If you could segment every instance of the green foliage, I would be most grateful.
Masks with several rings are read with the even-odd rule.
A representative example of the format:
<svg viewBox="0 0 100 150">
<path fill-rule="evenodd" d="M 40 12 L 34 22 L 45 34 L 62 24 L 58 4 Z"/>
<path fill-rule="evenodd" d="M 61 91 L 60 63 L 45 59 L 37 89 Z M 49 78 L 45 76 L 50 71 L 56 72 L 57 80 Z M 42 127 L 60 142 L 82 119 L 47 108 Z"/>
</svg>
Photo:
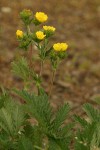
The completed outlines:
<svg viewBox="0 0 100 150">
<path fill-rule="evenodd" d="M 20 91 L 16 90 L 15 91 L 25 102 L 24 104 L 20 104 L 17 102 L 12 100 L 10 97 L 6 99 L 3 106 L 0 110 L 0 130 L 1 128 L 0 135 L 0 144 L 3 150 L 4 149 L 24 150 L 28 149 L 30 150 L 37 149 L 45 149 L 45 147 L 48 147 L 48 149 L 51 149 L 51 146 L 55 147 L 55 150 L 58 146 L 60 150 L 67 149 L 68 149 L 70 141 L 71 134 L 70 133 L 70 129 L 72 128 L 72 124 L 68 125 L 63 124 L 69 111 L 69 106 L 70 105 L 66 104 L 63 106 L 57 111 L 55 115 L 53 113 L 52 108 L 48 100 L 48 96 L 45 93 L 39 96 L 36 95 L 32 93 L 32 94 L 24 90 Z M 35 121 L 34 125 L 32 125 L 31 120 Z M 53 145 L 50 144 L 53 143 Z"/>
<path fill-rule="evenodd" d="M 57 139 L 50 139 L 49 141 L 49 145 L 50 145 L 48 150 L 56 150 L 54 149 L 59 150 L 69 150 L 68 146 L 69 144 L 69 139 L 62 139 L 64 140 L 60 139 L 56 140 Z"/>
<path fill-rule="evenodd" d="M 33 94 L 29 94 L 27 91 L 23 90 L 21 91 L 16 91 L 16 93 L 20 95 L 26 102 L 27 103 L 23 105 L 26 105 L 24 106 L 25 110 L 33 116 L 37 120 L 41 127 L 43 127 L 45 130 L 46 133 L 46 127 L 48 130 L 48 125 L 50 124 L 50 120 L 52 115 L 51 109 L 52 110 L 50 106 L 50 103 L 49 103 L 47 95 L 45 95 L 45 94 L 41 96 L 37 96 Z"/>
<path fill-rule="evenodd" d="M 55 130 L 55 131 L 60 127 L 61 127 L 62 124 L 65 120 L 70 109 L 68 104 L 66 104 L 62 106 L 58 111 L 56 115 L 54 120 L 52 122 L 53 130 Z"/>
<path fill-rule="evenodd" d="M 16 61 L 12 62 L 12 65 L 13 73 L 21 78 L 25 81 L 28 81 L 29 80 L 30 72 L 29 67 L 27 61 L 23 56 L 22 58 L 20 58 Z"/>
<path fill-rule="evenodd" d="M 6 96 L 4 100 L 5 100 L 4 103 L 3 107 L 0 110 L 0 134 L 1 132 L 0 137 L 0 144 L 2 148 L 6 149 L 8 148 L 9 149 L 13 146 L 15 145 L 16 147 L 16 143 L 19 137 L 22 132 L 23 128 L 22 126 L 23 126 L 25 122 L 25 118 L 26 118 L 22 108 L 20 104 L 17 102 L 13 101 L 10 97 Z M 6 146 L 7 148 L 5 148 Z"/>
<path fill-rule="evenodd" d="M 37 122 L 38 126 L 36 126 L 33 130 L 33 134 L 35 134 L 35 139 L 36 139 L 37 137 L 38 139 L 34 141 L 39 141 L 39 142 L 43 140 L 43 138 L 47 137 L 50 146 L 51 140 L 54 144 L 55 148 L 56 148 L 57 143 L 62 150 L 63 150 L 63 147 L 65 147 L 65 149 L 68 149 L 69 141 L 71 135 L 70 130 L 72 127 L 71 123 L 70 126 L 66 125 L 63 124 L 65 120 L 67 115 L 68 115 L 69 109 L 69 105 L 67 104 L 61 107 L 55 115 L 53 115 L 52 109 L 48 100 L 48 98 L 46 94 L 38 96 L 31 94 L 24 90 L 21 91 L 16 91 L 16 92 L 20 97 L 24 99 L 26 103 L 23 106 L 24 109 L 30 116 L 35 118 Z M 39 137 L 41 137 L 42 136 L 41 140 L 40 141 Z M 36 143 L 39 144 L 37 145 L 36 146 L 40 145 L 40 143 Z M 38 135 L 37 136 L 36 134 L 38 133 Z M 63 128 L 62 126 L 63 125 Z M 34 140 L 34 137 L 33 138 Z M 64 144 L 65 143 L 67 144 Z"/>
<path fill-rule="evenodd" d="M 33 145 L 31 141 L 26 137 L 22 136 L 24 137 L 21 137 L 18 143 L 18 148 L 16 149 L 21 150 L 33 150 Z"/>
<path fill-rule="evenodd" d="M 74 125 L 74 123 L 67 121 L 68 114 L 70 110 L 70 106 L 66 103 L 62 105 L 55 113 L 52 107 L 49 100 L 52 93 L 52 88 L 48 95 L 45 92 L 45 90 L 42 85 L 42 77 L 43 65 L 46 58 L 50 60 L 52 68 L 51 87 L 53 86 L 55 72 L 58 66 L 59 62 L 67 56 L 66 50 L 68 46 L 66 43 L 57 43 L 52 46 L 49 45 L 49 39 L 54 33 L 55 28 L 50 26 L 45 27 L 50 30 L 40 29 L 38 32 L 36 27 L 33 33 L 31 30 L 30 26 L 32 23 L 36 26 L 46 21 L 48 17 L 45 13 L 37 12 L 33 18 L 33 13 L 29 10 L 24 10 L 19 14 L 26 28 L 26 32 L 24 34 L 22 30 L 17 30 L 16 34 L 19 42 L 19 47 L 27 50 L 25 52 L 27 57 L 21 57 L 17 60 L 12 63 L 13 73 L 21 78 L 24 82 L 24 88 L 21 90 L 19 90 L 14 87 L 13 94 L 17 94 L 17 98 L 22 99 L 23 103 L 18 102 L 15 96 L 10 96 L 10 94 L 3 89 L 0 99 L 0 150 L 70 150 L 70 146 L 73 142 L 74 132 L 72 129 Z M 74 118 L 76 122 L 80 124 L 80 128 L 76 130 L 75 141 L 75 150 L 100 150 L 100 110 L 93 108 L 93 106 L 89 104 L 84 104 L 83 108 L 87 115 L 87 119 L 82 118 L 76 115 L 75 114 Z M 38 55 L 40 59 L 41 66 L 40 69 L 40 73 L 36 73 L 33 67 L 33 45 L 37 46 L 38 51 Z M 34 83 L 37 90 L 36 92 L 31 91 Z M 95 100 L 100 103 L 99 97 Z"/>
<path fill-rule="evenodd" d="M 76 139 L 75 144 L 75 150 L 96 150 L 94 149 L 99 150 L 100 148 L 100 111 L 98 109 L 94 108 L 93 107 L 93 106 L 87 103 L 88 104 L 84 104 L 83 108 L 87 115 L 87 122 L 86 120 L 81 118 L 78 116 L 76 116 L 74 117 L 77 122 L 79 122 L 82 127 L 82 128 L 77 131 L 75 139 Z"/>
<path fill-rule="evenodd" d="M 4 105 L 5 101 L 9 99 L 9 96 L 7 92 L 3 89 L 2 90 L 2 94 L 0 96 L 0 110 Z"/>
</svg>

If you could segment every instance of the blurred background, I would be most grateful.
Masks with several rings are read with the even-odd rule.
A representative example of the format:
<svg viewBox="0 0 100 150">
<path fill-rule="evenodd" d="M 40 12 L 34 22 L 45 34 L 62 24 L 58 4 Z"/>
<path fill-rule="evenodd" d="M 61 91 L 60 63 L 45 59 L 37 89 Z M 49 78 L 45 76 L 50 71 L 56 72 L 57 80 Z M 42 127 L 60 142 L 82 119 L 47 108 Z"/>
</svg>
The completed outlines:
<svg viewBox="0 0 100 150">
<path fill-rule="evenodd" d="M 56 27 L 56 35 L 51 39 L 52 43 L 57 42 L 67 42 L 69 46 L 68 53 L 68 58 L 63 61 L 58 68 L 57 73 L 54 84 L 51 103 L 55 108 L 65 102 L 69 102 L 72 106 L 73 112 L 80 113 L 83 115 L 81 111 L 80 106 L 85 102 L 91 102 L 92 96 L 100 94 L 100 0 L 52 0 L 10 0 L 0 0 L 0 85 L 8 89 L 12 88 L 14 86 L 21 88 L 23 84 L 21 80 L 13 75 L 11 71 L 11 64 L 16 54 L 16 50 L 18 45 L 15 33 L 17 29 L 23 29 L 22 24 L 20 20 L 19 13 L 23 9 L 31 9 L 34 13 L 37 11 L 42 11 L 48 14 L 49 18 L 47 24 Z M 44 86 L 47 92 L 49 89 L 50 75 L 51 71 L 48 66 L 50 64 L 46 64 L 44 67 L 45 70 L 43 74 L 44 81 Z M 36 68 L 38 72 L 39 69 L 39 65 L 37 61 Z"/>
</svg>

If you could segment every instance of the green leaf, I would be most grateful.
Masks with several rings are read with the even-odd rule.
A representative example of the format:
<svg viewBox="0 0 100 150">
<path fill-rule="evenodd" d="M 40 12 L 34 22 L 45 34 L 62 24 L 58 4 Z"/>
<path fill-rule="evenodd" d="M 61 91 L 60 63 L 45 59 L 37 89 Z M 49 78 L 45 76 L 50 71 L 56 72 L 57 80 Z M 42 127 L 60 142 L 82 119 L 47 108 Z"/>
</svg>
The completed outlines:
<svg viewBox="0 0 100 150">
<path fill-rule="evenodd" d="M 16 150 L 34 150 L 33 147 L 33 145 L 31 141 L 26 137 L 22 137 L 19 142 L 18 145 L 18 149 Z"/>
<path fill-rule="evenodd" d="M 25 117 L 25 113 L 24 113 L 22 108 L 20 104 L 16 102 L 11 99 L 9 99 L 9 100 L 5 102 L 4 106 L 1 110 L 0 108 L 0 125 L 2 129 L 12 136 L 17 135 L 15 134 L 19 134 L 18 133 L 22 127 L 23 123 L 24 123 L 26 118 Z"/>
<path fill-rule="evenodd" d="M 84 104 L 83 107 L 84 111 L 86 112 L 88 116 L 91 120 L 92 121 L 98 121 L 96 122 L 100 121 L 100 113 L 98 109 L 93 108 L 93 106 L 91 104 L 87 103 L 88 104 Z"/>
<path fill-rule="evenodd" d="M 43 144 L 43 135 L 44 135 L 40 130 L 40 128 L 36 125 L 32 126 L 32 125 L 28 123 L 24 128 L 24 135 L 31 140 L 34 145 L 36 146 L 40 145 L 38 146 L 42 146 Z"/>
<path fill-rule="evenodd" d="M 8 134 L 13 135 L 13 123 L 12 118 L 10 113 L 8 112 L 7 111 L 5 108 L 2 108 L 0 111 L 0 124 L 1 128 L 5 130 Z"/>
<path fill-rule="evenodd" d="M 21 78 L 26 81 L 27 81 L 30 75 L 30 72 L 28 64 L 26 58 L 22 57 L 23 58 L 20 58 L 16 61 L 12 63 L 12 65 L 13 73 Z"/>
<path fill-rule="evenodd" d="M 46 94 L 42 94 L 41 96 L 37 96 L 32 94 L 29 94 L 27 91 L 23 90 L 21 91 L 14 91 L 26 101 L 26 104 L 23 105 L 26 107 L 24 107 L 28 113 L 30 113 L 32 117 L 34 117 L 38 122 L 41 127 L 45 129 L 44 132 L 47 132 L 48 128 L 48 127 L 50 124 L 51 119 L 52 115 L 52 109 L 48 100 L 48 98 Z"/>
<path fill-rule="evenodd" d="M 74 115 L 74 117 L 72 118 L 74 118 L 76 122 L 80 123 L 81 126 L 84 127 L 88 125 L 88 122 L 84 119 L 76 115 Z"/>
<path fill-rule="evenodd" d="M 17 104 L 16 105 L 14 108 L 15 108 L 13 112 L 12 113 L 12 117 L 14 126 L 16 133 L 17 134 L 20 130 L 22 125 L 24 125 L 26 119 L 25 114 L 21 106 Z"/>
<path fill-rule="evenodd" d="M 47 150 L 69 150 L 69 146 L 68 148 L 69 144 L 69 140 L 68 139 L 64 139 L 60 140 L 52 139 L 50 137 L 49 142 L 49 149 Z"/>
<path fill-rule="evenodd" d="M 71 137 L 72 133 L 71 130 L 74 125 L 73 123 L 68 123 L 66 126 L 66 124 L 62 127 L 60 127 L 56 133 L 57 139 L 62 139 Z"/>
<path fill-rule="evenodd" d="M 0 109 L 3 107 L 5 102 L 10 99 L 10 98 L 7 91 L 5 91 L 2 87 L 2 94 L 0 96 Z"/>
<path fill-rule="evenodd" d="M 66 119 L 68 115 L 68 113 L 70 109 L 69 104 L 64 104 L 58 111 L 56 114 L 55 118 L 52 122 L 52 129 L 55 131 L 57 131 L 59 127 L 63 124 Z"/>
<path fill-rule="evenodd" d="M 98 109 L 94 108 L 93 107 L 92 105 L 87 103 L 88 104 L 84 104 L 83 107 L 83 108 L 88 116 L 89 121 L 87 121 L 79 117 L 75 116 L 75 120 L 80 123 L 82 127 L 81 129 L 77 131 L 76 136 L 75 146 L 75 150 L 89 150 L 98 149 L 100 146 L 100 113 Z"/>
</svg>

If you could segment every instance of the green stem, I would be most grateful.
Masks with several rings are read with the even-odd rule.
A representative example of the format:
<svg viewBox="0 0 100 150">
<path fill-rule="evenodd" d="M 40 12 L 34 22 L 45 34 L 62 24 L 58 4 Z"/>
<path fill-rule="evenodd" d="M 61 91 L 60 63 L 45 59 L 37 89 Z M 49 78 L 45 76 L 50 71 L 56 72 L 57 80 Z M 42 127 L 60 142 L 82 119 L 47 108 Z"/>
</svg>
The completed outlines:
<svg viewBox="0 0 100 150">
<path fill-rule="evenodd" d="M 29 53 L 29 65 L 31 69 L 32 67 L 32 61 L 33 49 L 32 43 L 31 42 Z"/>
<path fill-rule="evenodd" d="M 43 69 L 44 60 L 41 60 L 40 73 L 40 77 L 42 77 Z"/>
<path fill-rule="evenodd" d="M 39 72 L 40 79 L 42 77 L 43 69 L 44 60 L 41 60 L 40 73 Z M 37 86 L 38 91 L 38 95 L 40 95 L 40 86 Z"/>
<path fill-rule="evenodd" d="M 29 65 L 31 69 L 32 67 L 32 61 L 33 49 L 32 43 L 31 42 L 29 53 Z M 31 33 L 29 25 L 28 24 L 27 29 L 28 34 L 30 34 Z"/>
<path fill-rule="evenodd" d="M 52 73 L 51 82 L 49 94 L 49 97 L 51 97 L 52 93 L 53 86 L 55 78 L 56 70 L 55 68 Z"/>
<path fill-rule="evenodd" d="M 31 33 L 29 25 L 27 27 L 28 34 L 30 34 Z"/>
<path fill-rule="evenodd" d="M 33 147 L 39 150 L 43 150 L 43 149 L 37 146 L 35 146 Z"/>
</svg>

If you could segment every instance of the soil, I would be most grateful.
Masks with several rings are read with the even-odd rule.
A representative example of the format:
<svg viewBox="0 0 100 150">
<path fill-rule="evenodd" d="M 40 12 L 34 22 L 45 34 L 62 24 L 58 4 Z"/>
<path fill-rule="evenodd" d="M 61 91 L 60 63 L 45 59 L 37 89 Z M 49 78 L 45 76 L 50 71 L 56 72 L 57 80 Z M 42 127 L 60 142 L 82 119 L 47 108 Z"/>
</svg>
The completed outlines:
<svg viewBox="0 0 100 150">
<path fill-rule="evenodd" d="M 76 113 L 82 115 L 84 115 L 81 109 L 82 104 L 86 102 L 94 103 L 90 99 L 95 95 L 100 94 L 100 35 L 100 18 L 99 20 L 100 14 L 100 1 L 96 0 L 90 1 L 92 0 L 51 0 L 45 1 L 39 0 L 35 1 L 31 0 L 0 0 L 0 85 L 8 89 L 12 88 L 14 86 L 18 88 L 23 88 L 23 82 L 19 78 L 15 77 L 11 71 L 11 63 L 14 59 L 19 51 L 17 48 L 18 44 L 16 38 L 15 33 L 17 29 L 22 29 L 23 27 L 19 17 L 19 12 L 23 9 L 31 9 L 34 13 L 37 11 L 42 11 L 48 14 L 49 18 L 47 25 L 48 24 L 56 27 L 56 32 L 55 36 L 51 40 L 52 43 L 57 42 L 67 42 L 69 46 L 68 51 L 68 57 L 60 65 L 57 72 L 55 79 L 54 86 L 52 92 L 51 104 L 56 108 L 65 102 L 69 102 L 72 108 L 72 113 Z M 49 86 L 51 74 L 51 70 L 47 62 L 44 66 L 44 71 L 43 75 L 44 81 L 44 86 L 47 92 L 49 91 Z M 37 60 L 37 62 L 35 65 L 36 70 L 38 71 L 40 66 Z"/>
</svg>

